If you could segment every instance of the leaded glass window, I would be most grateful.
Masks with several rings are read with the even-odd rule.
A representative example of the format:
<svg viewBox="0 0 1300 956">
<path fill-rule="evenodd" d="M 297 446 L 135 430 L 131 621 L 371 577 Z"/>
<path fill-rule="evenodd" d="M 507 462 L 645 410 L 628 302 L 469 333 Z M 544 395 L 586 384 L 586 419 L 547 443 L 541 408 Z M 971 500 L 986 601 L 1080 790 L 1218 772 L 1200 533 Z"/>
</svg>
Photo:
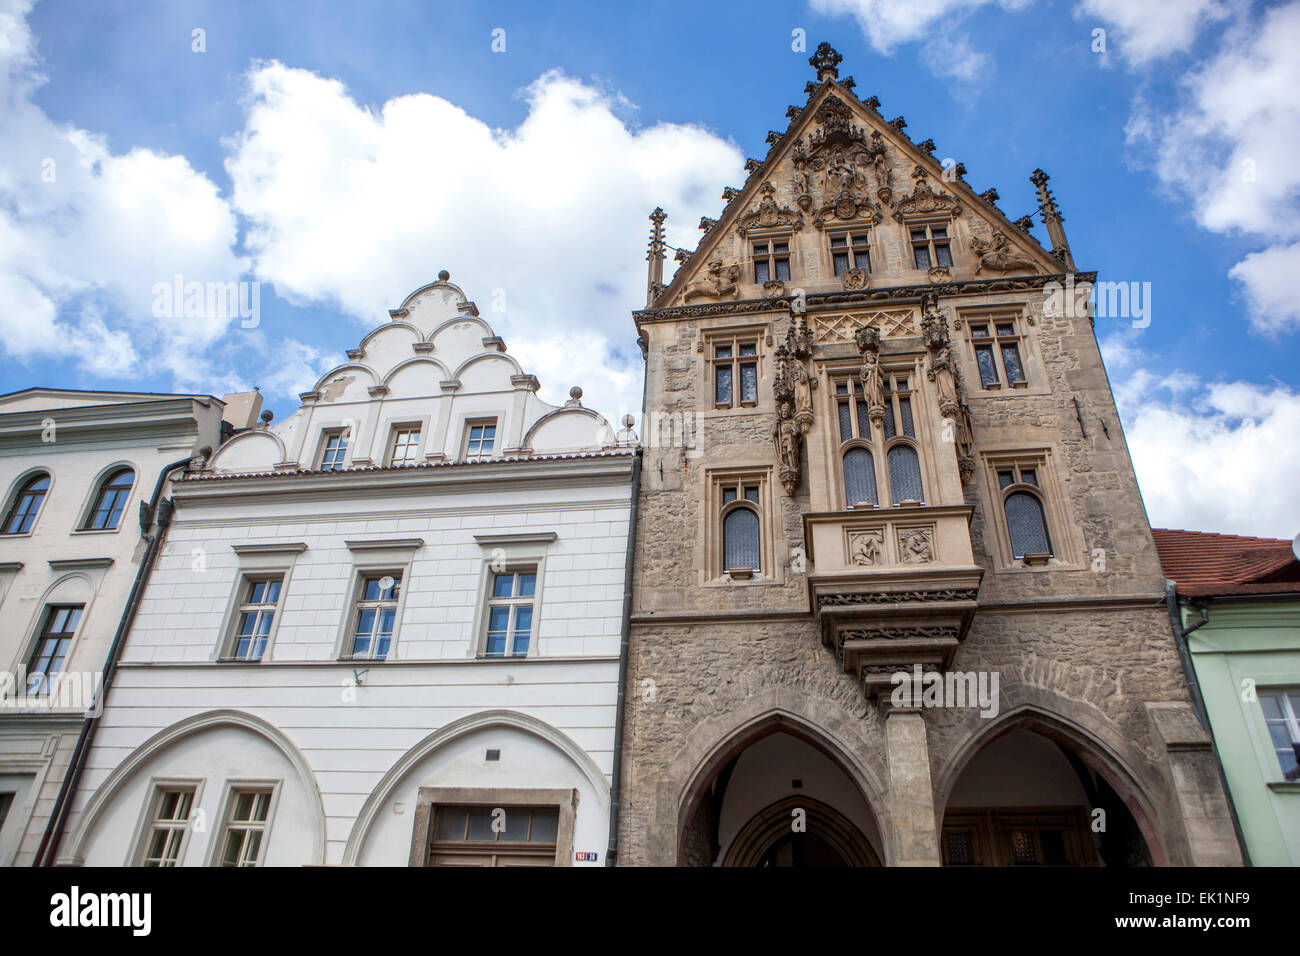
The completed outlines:
<svg viewBox="0 0 1300 956">
<path fill-rule="evenodd" d="M 760 570 L 760 524 L 758 514 L 750 508 L 741 506 L 729 511 L 723 521 L 724 570 L 741 569 Z"/>
<path fill-rule="evenodd" d="M 1043 506 L 1037 495 L 1019 490 L 1008 495 L 1005 501 L 1005 509 L 1013 556 L 1021 559 L 1027 554 L 1051 554 L 1051 549 Z"/>
<path fill-rule="evenodd" d="M 878 504 L 873 456 L 866 448 L 855 447 L 844 453 L 844 469 L 846 498 L 847 504 L 852 505 L 863 503 Z"/>
<path fill-rule="evenodd" d="M 905 501 L 923 501 L 924 499 L 919 457 L 915 449 L 908 445 L 899 444 L 890 450 L 887 457 L 893 505 L 897 505 Z"/>
</svg>

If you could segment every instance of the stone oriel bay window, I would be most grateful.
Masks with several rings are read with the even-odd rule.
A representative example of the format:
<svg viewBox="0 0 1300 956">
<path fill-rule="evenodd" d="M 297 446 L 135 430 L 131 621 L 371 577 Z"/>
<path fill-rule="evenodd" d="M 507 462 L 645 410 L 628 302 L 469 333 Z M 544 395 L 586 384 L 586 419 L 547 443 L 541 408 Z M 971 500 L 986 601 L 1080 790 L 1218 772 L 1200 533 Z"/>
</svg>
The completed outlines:
<svg viewBox="0 0 1300 956">
<path fill-rule="evenodd" d="M 993 529 L 999 563 L 1004 568 L 1038 568 L 1067 566 L 1073 568 L 1082 566 L 1082 547 L 1067 517 L 1067 505 L 1055 472 L 1051 451 L 1047 449 L 1030 449 L 1022 451 L 986 452 L 982 455 L 990 509 L 988 525 Z"/>
<path fill-rule="evenodd" d="M 705 580 L 724 582 L 772 581 L 780 575 L 775 538 L 776 522 L 770 468 L 729 468 L 708 471 L 706 479 Z"/>
<path fill-rule="evenodd" d="M 571 789 L 420 788 L 418 792 L 409 862 L 410 866 L 570 866 L 579 791 Z"/>
</svg>

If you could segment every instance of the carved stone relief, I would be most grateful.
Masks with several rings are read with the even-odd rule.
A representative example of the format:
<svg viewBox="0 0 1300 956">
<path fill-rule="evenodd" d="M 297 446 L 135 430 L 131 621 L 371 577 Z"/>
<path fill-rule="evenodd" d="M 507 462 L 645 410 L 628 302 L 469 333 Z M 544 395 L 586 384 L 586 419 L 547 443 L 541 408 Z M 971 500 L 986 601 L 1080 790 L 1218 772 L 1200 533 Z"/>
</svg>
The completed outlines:
<svg viewBox="0 0 1300 956">
<path fill-rule="evenodd" d="M 906 564 L 927 563 L 935 560 L 933 549 L 933 531 L 928 528 L 898 529 L 898 547 L 901 562 Z"/>
<path fill-rule="evenodd" d="M 882 563 L 884 556 L 884 529 L 874 529 L 850 534 L 849 540 L 850 558 L 855 565 L 864 566 L 874 566 Z"/>
</svg>

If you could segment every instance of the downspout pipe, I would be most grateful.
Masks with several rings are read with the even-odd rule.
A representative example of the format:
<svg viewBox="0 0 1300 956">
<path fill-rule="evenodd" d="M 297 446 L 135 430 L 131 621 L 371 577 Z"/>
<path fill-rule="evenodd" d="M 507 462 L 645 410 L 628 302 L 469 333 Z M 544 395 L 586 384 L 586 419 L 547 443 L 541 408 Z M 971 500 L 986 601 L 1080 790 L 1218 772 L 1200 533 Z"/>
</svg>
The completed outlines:
<svg viewBox="0 0 1300 956">
<path fill-rule="evenodd" d="M 1244 864 L 1251 867 L 1249 851 L 1231 790 L 1218 753 L 1218 747 L 1201 690 L 1199 681 L 1191 660 L 1188 635 L 1208 623 L 1208 602 L 1191 602 L 1200 612 L 1202 619 L 1189 627 L 1183 626 L 1180 606 L 1176 592 L 1176 582 L 1166 579 L 1166 602 L 1178 652 L 1187 680 L 1194 710 L 1199 722 L 1211 740 L 1215 756 L 1214 764 L 1226 801 Z"/>
<path fill-rule="evenodd" d="M 630 650 L 630 619 L 633 603 L 634 561 L 642 462 L 642 450 L 638 449 L 634 456 L 631 487 L 631 504 L 625 563 L 625 583 L 622 613 L 623 617 L 618 669 L 615 734 L 612 769 L 609 834 L 605 865 L 610 868 L 616 865 L 618 850 L 618 831 L 621 802 L 621 775 L 625 714 L 627 703 L 626 685 Z"/>
<path fill-rule="evenodd" d="M 143 535 L 148 539 L 148 543 L 104 664 L 100 687 L 84 721 L 66 773 L 33 862 L 33 866 L 52 866 L 56 860 L 63 830 L 101 718 L 95 715 L 106 701 L 123 645 L 137 610 L 173 512 L 171 500 L 160 498 L 167 479 L 175 472 L 190 464 L 193 455 L 164 466 L 160 473 L 148 506 L 142 505 L 140 517 Z M 151 538 L 147 535 L 155 517 L 157 530 Z"/>
</svg>

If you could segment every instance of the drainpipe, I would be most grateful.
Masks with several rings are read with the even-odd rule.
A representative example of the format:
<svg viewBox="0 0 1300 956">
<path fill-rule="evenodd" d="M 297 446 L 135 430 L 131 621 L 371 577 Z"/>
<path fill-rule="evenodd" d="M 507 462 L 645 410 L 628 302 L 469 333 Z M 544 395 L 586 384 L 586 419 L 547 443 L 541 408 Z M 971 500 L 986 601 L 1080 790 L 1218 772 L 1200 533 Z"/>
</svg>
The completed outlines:
<svg viewBox="0 0 1300 956">
<path fill-rule="evenodd" d="M 1191 602 L 1200 612 L 1202 619 L 1189 627 L 1184 628 L 1174 580 L 1166 580 L 1166 600 L 1175 641 L 1188 684 L 1196 716 L 1211 740 L 1215 755 L 1215 767 L 1227 804 L 1244 865 L 1251 866 L 1249 851 L 1240 822 L 1234 799 L 1224 771 L 1217 743 L 1204 701 L 1199 682 L 1191 660 L 1187 636 L 1208 623 L 1208 602 Z"/>
<path fill-rule="evenodd" d="M 142 503 L 140 514 L 142 535 L 149 541 L 105 661 L 101 685 L 84 721 L 69 765 L 33 862 L 33 866 L 52 866 L 56 860 L 64 826 L 100 720 L 94 713 L 107 698 L 121 651 L 172 516 L 173 508 L 170 499 L 160 499 L 163 487 L 169 475 L 189 464 L 193 455 L 164 467 L 160 473 L 152 496 L 147 506 Z M 157 530 L 151 539 L 148 530 L 156 516 Z"/>
<path fill-rule="evenodd" d="M 637 448 L 633 463 L 631 505 L 625 562 L 625 586 L 623 600 L 623 617 L 618 671 L 615 737 L 613 754 L 609 834 L 606 862 L 607 867 L 615 867 L 618 851 L 618 829 L 621 804 L 621 772 L 626 700 L 626 688 L 630 643 L 630 616 L 632 611 L 635 545 L 639 503 L 639 493 L 642 463 L 642 450 Z"/>
</svg>

